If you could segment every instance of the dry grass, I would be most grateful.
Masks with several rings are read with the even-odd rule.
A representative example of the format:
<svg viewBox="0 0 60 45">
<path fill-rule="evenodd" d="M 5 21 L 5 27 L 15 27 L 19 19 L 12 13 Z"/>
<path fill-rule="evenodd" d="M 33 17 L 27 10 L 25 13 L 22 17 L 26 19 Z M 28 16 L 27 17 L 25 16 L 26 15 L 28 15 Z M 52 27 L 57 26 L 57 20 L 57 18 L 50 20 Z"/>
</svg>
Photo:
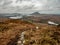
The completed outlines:
<svg viewBox="0 0 60 45">
<path fill-rule="evenodd" d="M 23 44 L 28 45 L 60 45 L 60 28 L 59 30 L 60 26 L 59 28 L 55 26 L 46 26 L 44 27 L 39 28 L 41 29 L 35 30 L 29 30 L 25 32 L 25 43 Z M 28 32 L 29 32 L 29 33 L 28 34 Z"/>
<path fill-rule="evenodd" d="M 0 45 L 17 45 L 17 43 L 16 43 L 19 39 L 19 34 L 20 36 L 21 32 L 25 31 L 24 39 L 25 41 L 24 45 L 60 45 L 60 27 L 55 26 L 51 25 L 52 26 L 45 24 L 34 24 L 24 21 L 20 20 L 16 20 L 8 19 L 2 23 L 0 23 Z M 39 29 L 36 29 L 35 26 L 39 26 Z"/>
<path fill-rule="evenodd" d="M 34 28 L 34 25 L 24 21 L 18 20 L 6 19 L 8 20 L 0 22 L 0 45 L 16 45 L 16 43 L 19 37 L 19 34 L 26 29 Z M 4 20 L 5 20 L 5 19 L 4 18 Z"/>
</svg>

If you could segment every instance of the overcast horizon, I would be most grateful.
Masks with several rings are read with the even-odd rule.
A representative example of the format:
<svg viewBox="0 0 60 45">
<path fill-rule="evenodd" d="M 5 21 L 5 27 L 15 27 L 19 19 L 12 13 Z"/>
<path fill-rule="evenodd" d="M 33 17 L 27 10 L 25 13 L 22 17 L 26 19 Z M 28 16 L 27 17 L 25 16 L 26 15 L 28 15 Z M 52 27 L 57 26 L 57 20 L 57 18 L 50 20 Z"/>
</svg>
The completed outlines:
<svg viewBox="0 0 60 45">
<path fill-rule="evenodd" d="M 28 14 L 32 12 L 39 12 L 43 14 L 43 13 L 46 14 L 60 14 L 60 0 L 0 0 L 0 13 L 17 13 Z"/>
</svg>

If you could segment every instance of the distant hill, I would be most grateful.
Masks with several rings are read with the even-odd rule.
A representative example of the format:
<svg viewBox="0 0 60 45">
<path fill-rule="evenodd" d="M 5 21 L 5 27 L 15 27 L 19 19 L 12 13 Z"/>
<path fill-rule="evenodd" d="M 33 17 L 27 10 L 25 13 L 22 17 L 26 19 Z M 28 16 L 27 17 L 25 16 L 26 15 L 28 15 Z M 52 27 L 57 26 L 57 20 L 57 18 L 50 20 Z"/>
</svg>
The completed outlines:
<svg viewBox="0 0 60 45">
<path fill-rule="evenodd" d="M 0 18 L 6 18 L 18 16 L 22 16 L 22 14 L 18 13 L 8 13 L 4 14 L 0 14 Z"/>
<path fill-rule="evenodd" d="M 30 15 L 40 15 L 40 13 L 39 12 L 35 12 Z"/>
</svg>

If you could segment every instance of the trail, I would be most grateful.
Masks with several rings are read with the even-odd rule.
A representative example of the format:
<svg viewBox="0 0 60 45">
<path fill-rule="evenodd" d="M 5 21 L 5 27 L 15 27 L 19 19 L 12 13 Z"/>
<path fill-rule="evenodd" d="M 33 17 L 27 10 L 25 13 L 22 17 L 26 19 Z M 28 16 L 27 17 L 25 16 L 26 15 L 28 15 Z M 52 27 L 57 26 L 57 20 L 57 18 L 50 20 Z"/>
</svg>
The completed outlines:
<svg viewBox="0 0 60 45">
<path fill-rule="evenodd" d="M 21 33 L 22 34 L 18 36 L 20 37 L 19 40 L 17 41 L 17 45 L 24 45 L 24 37 L 25 31 Z"/>
<path fill-rule="evenodd" d="M 24 38 L 25 40 L 24 36 L 27 30 L 38 30 L 40 28 L 37 26 L 33 29 L 34 28 L 28 29 L 26 30 L 21 32 L 19 36 L 19 38 L 17 42 L 17 45 L 24 45 L 25 41 Z"/>
</svg>

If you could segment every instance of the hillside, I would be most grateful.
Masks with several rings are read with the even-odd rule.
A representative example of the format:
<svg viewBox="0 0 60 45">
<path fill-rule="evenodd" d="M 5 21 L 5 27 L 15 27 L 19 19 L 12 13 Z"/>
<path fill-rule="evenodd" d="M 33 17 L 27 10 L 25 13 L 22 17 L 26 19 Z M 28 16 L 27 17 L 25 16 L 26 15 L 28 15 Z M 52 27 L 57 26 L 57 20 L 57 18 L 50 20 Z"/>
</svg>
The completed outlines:
<svg viewBox="0 0 60 45">
<path fill-rule="evenodd" d="M 31 23 L 31 22 L 18 19 L 9 19 L 5 18 L 7 19 L 3 18 L 3 20 L 1 17 L 0 21 L 1 19 L 0 24 L 0 45 L 19 45 L 23 44 L 19 41 L 22 41 L 24 45 L 60 45 L 60 26 L 48 25 L 49 24 L 37 23 Z M 24 39 L 22 40 L 21 38 L 23 37 L 21 36 L 23 32 L 24 34 Z M 37 29 L 37 27 L 38 27 L 38 28 Z"/>
<path fill-rule="evenodd" d="M 44 14 L 46 15 L 41 14 L 39 15 L 30 16 L 25 18 L 24 19 L 24 20 L 28 20 L 29 22 L 29 20 L 33 22 L 42 23 L 48 23 L 46 22 L 51 21 L 55 22 L 60 23 L 60 15 L 50 15 Z"/>
<path fill-rule="evenodd" d="M 40 28 L 35 30 L 31 30 L 25 31 L 25 32 L 24 36 L 25 34 L 24 38 L 24 42 L 25 40 L 24 45 L 60 45 L 60 27 L 58 28 L 54 26 L 45 25 L 45 26 L 40 27 Z M 28 34 L 28 32 L 29 32 L 29 33 Z"/>
<path fill-rule="evenodd" d="M 16 43 L 19 37 L 19 35 L 22 31 L 30 29 L 36 27 L 34 25 L 25 21 L 19 20 L 13 20 L 7 19 L 5 20 L 6 19 L 0 19 L 4 21 L 1 21 L 0 24 L 0 45 L 15 45 L 15 41 Z"/>
</svg>

